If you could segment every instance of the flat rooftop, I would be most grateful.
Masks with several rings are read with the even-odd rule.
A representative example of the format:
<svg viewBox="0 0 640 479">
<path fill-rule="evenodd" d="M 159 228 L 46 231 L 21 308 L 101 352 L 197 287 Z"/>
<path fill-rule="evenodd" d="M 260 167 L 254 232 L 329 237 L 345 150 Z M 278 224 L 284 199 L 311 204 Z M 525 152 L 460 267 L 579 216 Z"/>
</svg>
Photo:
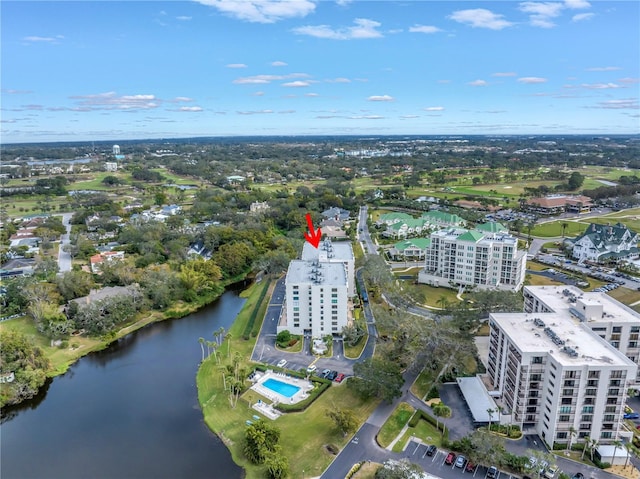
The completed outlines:
<svg viewBox="0 0 640 479">
<path fill-rule="evenodd" d="M 326 253 L 330 260 L 344 260 L 342 261 L 354 260 L 354 255 L 351 242 L 347 241 L 338 241 L 334 242 L 325 240 L 320 242 L 318 248 L 314 248 L 310 243 L 306 242 L 303 247 L 302 256 L 302 260 L 311 260 L 318 259 L 321 253 Z"/>
<path fill-rule="evenodd" d="M 636 322 L 640 321 L 640 314 L 603 292 L 585 292 L 574 286 L 564 285 L 559 286 L 525 286 L 524 293 L 528 292 L 536 297 L 556 313 L 568 313 L 571 308 L 576 306 L 576 302 L 571 302 L 572 297 L 579 299 L 586 305 L 602 305 L 605 316 L 595 320 L 593 322 L 601 321 Z M 592 322 L 592 320 L 587 321 L 587 323 Z M 565 291 L 569 293 L 565 295 Z"/>
<path fill-rule="evenodd" d="M 558 363 L 568 366 L 582 365 L 586 364 L 596 366 L 616 365 L 635 366 L 633 362 L 590 330 L 588 326 L 575 320 L 567 312 L 555 313 L 492 313 L 491 317 L 503 330 L 522 353 L 539 353 L 543 355 L 550 353 Z"/>
<path fill-rule="evenodd" d="M 345 266 L 341 263 L 320 263 L 320 265 L 314 265 L 311 261 L 299 260 L 294 260 L 290 262 L 286 278 L 286 283 L 299 284 L 313 284 L 333 286 L 347 286 L 347 281 Z"/>
</svg>

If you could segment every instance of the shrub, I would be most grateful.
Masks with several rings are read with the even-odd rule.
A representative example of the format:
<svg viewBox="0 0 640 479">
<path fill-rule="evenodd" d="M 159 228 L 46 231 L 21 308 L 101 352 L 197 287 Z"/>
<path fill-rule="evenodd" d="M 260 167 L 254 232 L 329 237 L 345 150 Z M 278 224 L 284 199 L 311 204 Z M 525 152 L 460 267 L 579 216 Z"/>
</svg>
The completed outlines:
<svg viewBox="0 0 640 479">
<path fill-rule="evenodd" d="M 437 398 L 439 397 L 439 393 L 435 385 L 432 385 L 427 394 L 426 399 L 427 401 L 431 399 Z"/>
</svg>

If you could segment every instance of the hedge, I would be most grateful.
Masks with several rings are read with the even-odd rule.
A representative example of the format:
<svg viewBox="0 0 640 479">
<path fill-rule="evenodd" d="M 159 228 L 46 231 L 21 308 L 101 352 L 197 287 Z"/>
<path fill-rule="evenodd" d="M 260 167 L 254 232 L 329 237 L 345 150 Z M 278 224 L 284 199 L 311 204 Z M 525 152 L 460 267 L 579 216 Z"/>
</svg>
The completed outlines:
<svg viewBox="0 0 640 479">
<path fill-rule="evenodd" d="M 262 291 L 254 309 L 246 325 L 243 333 L 243 337 L 245 340 L 249 340 L 251 336 L 257 316 L 263 301 L 265 297 L 270 283 L 269 281 L 265 281 Z"/>
<path fill-rule="evenodd" d="M 311 376 L 309 380 L 316 385 L 307 398 L 295 404 L 278 403 L 275 408 L 283 412 L 298 412 L 306 410 L 326 389 L 332 385 L 332 381 L 323 378 Z M 258 370 L 264 372 L 268 369 L 286 372 L 289 376 L 302 379 L 306 379 L 306 373 L 291 371 L 276 367 L 259 364 L 254 366 L 254 370 Z"/>
</svg>

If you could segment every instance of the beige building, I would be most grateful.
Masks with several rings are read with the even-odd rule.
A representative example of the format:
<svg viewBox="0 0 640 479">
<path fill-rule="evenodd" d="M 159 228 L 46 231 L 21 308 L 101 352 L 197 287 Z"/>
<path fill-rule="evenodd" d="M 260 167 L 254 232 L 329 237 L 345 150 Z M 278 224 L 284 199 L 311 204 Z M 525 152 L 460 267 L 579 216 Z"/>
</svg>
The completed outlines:
<svg viewBox="0 0 640 479">
<path fill-rule="evenodd" d="M 537 433 L 549 445 L 577 440 L 582 442 L 587 436 L 605 445 L 630 434 L 622 426 L 627 390 L 637 382 L 637 357 L 633 361 L 610 343 L 617 337 L 611 331 L 625 323 L 631 336 L 632 318 L 623 305 L 611 303 L 598 293 L 584 293 L 576 288 L 546 287 L 525 287 L 525 313 L 495 313 L 490 315 L 490 337 L 486 381 L 489 392 L 498 402 L 510 422 Z"/>
</svg>

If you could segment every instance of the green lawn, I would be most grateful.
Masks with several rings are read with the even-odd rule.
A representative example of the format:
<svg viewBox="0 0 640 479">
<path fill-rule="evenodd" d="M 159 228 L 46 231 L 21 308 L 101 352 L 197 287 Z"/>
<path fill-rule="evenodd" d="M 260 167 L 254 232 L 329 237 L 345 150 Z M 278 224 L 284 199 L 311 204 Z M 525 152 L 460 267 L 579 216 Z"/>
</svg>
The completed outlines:
<svg viewBox="0 0 640 479">
<path fill-rule="evenodd" d="M 396 439 L 415 411 L 415 409 L 407 403 L 402 402 L 395 410 L 383 425 L 379 431 L 377 437 L 377 441 L 381 447 L 387 447 L 395 439 Z"/>
<path fill-rule="evenodd" d="M 335 457 L 325 447 L 330 444 L 342 448 L 349 439 L 341 434 L 326 415 L 327 410 L 338 407 L 349 410 L 355 414 L 360 425 L 368 417 L 377 405 L 377 401 L 363 401 L 353 395 L 344 382 L 340 384 L 336 383 L 325 392 L 304 412 L 284 414 L 274 422 L 281 431 L 280 443 L 289 461 L 292 477 L 301 477 L 303 472 L 309 476 L 319 476 Z M 255 393 L 249 390 L 243 394 L 235 408 L 231 408 L 228 396 L 223 390 L 220 369 L 228 361 L 227 346 L 230 341 L 225 341 L 220 350 L 221 364 L 217 364 L 214 358 L 210 357 L 202 363 L 197 375 L 198 395 L 206 424 L 220 436 L 230 450 L 235 462 L 246 469 L 247 479 L 264 477 L 265 468 L 248 463 L 242 454 L 242 442 L 246 426 L 244 422 L 257 413 L 249 405 L 259 397 Z M 259 298 L 261 288 L 254 285 L 249 289 L 246 303 L 230 329 L 232 357 L 236 352 L 242 357 L 244 366 L 250 368 L 252 364 L 248 361 L 256 339 L 246 341 L 241 338 L 245 326 Z M 268 303 L 269 293 L 260 309 Z M 258 317 L 263 319 L 263 312 Z"/>
<path fill-rule="evenodd" d="M 409 296 L 418 302 L 425 305 L 437 308 L 441 308 L 439 301 L 443 298 L 449 303 L 456 303 L 460 301 L 456 298 L 457 290 L 441 287 L 434 287 L 423 284 L 415 284 L 408 282 L 403 283 L 404 290 L 409 294 Z"/>
<path fill-rule="evenodd" d="M 536 225 L 531 232 L 532 235 L 538 237 L 562 237 L 562 224 L 566 222 L 567 226 L 565 232 L 565 237 L 573 237 L 577 236 L 585 231 L 591 219 L 585 219 L 584 222 L 578 222 L 570 220 L 556 220 Z M 526 229 L 524 233 L 528 233 Z"/>
<path fill-rule="evenodd" d="M 438 429 L 434 426 L 425 420 L 421 418 L 415 428 L 408 428 L 400 440 L 396 443 L 392 449 L 393 452 L 402 452 L 405 448 L 408 442 L 413 438 L 418 438 L 422 440 L 422 442 L 430 445 L 433 444 L 437 446 L 442 446 L 442 435 Z"/>
<path fill-rule="evenodd" d="M 640 291 L 620 287 L 611 291 L 606 293 L 623 304 L 630 305 L 639 301 L 640 301 Z"/>
<path fill-rule="evenodd" d="M 432 387 L 435 376 L 433 371 L 426 369 L 424 369 L 419 375 L 411 386 L 411 390 L 417 397 L 421 398 L 425 398 L 431 387 Z"/>
</svg>

